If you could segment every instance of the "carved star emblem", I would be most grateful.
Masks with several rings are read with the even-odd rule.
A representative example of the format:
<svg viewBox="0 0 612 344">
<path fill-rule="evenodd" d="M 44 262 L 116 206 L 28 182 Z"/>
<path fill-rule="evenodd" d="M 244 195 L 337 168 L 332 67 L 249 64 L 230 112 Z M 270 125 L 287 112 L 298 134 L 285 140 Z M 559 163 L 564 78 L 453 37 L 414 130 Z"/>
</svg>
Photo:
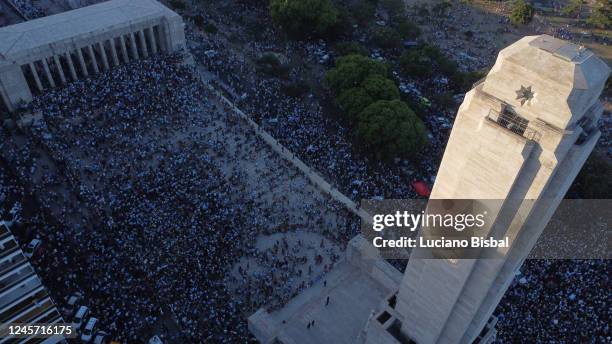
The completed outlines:
<svg viewBox="0 0 612 344">
<path fill-rule="evenodd" d="M 534 96 L 534 92 L 532 91 L 531 86 L 526 87 L 522 85 L 521 85 L 520 89 L 515 91 L 517 95 L 516 100 L 520 100 L 521 104 L 521 107 L 526 102 L 530 101 L 533 97 Z"/>
</svg>

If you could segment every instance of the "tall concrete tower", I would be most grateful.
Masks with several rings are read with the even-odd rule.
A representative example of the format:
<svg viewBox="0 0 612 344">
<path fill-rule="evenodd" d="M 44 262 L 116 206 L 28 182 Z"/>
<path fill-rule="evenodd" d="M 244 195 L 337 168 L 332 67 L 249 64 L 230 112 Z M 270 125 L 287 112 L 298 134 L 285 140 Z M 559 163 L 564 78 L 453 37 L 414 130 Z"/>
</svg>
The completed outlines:
<svg viewBox="0 0 612 344">
<path fill-rule="evenodd" d="M 593 148 L 600 135 L 597 124 L 603 110 L 599 98 L 610 71 L 609 67 L 591 52 L 573 44 L 544 35 L 523 38 L 500 52 L 497 62 L 484 80 L 467 93 L 456 118 L 431 195 L 427 212 L 434 203 L 459 203 L 463 200 L 474 200 L 488 212 L 487 236 L 508 237 L 510 246 L 481 252 L 467 259 L 452 259 L 443 251 L 412 251 L 403 276 L 382 257 L 366 236 L 356 236 L 348 245 L 346 255 L 325 278 L 290 301 L 284 308 L 270 312 L 264 306 L 249 318 L 249 328 L 261 343 L 307 344 L 332 343 L 394 344 L 399 343 L 489 343 L 495 336 L 493 312 L 517 271 L 531 250 Z M 486 254 L 494 251 L 495 259 Z M 316 327 L 308 326 L 316 320 Z"/>
<path fill-rule="evenodd" d="M 601 135 L 596 126 L 603 109 L 599 98 L 610 71 L 607 65 L 591 52 L 571 43 L 544 35 L 526 37 L 501 51 L 495 65 L 484 80 L 467 93 L 456 118 L 431 195 L 431 199 L 465 199 L 500 200 L 498 208 L 490 210 L 501 234 L 510 238 L 512 246 L 500 251 L 502 259 L 410 259 L 398 292 L 396 309 L 401 317 L 401 333 L 407 339 L 420 343 L 471 343 L 482 334 L 492 313 L 510 284 L 515 273 L 531 250 Z"/>
</svg>

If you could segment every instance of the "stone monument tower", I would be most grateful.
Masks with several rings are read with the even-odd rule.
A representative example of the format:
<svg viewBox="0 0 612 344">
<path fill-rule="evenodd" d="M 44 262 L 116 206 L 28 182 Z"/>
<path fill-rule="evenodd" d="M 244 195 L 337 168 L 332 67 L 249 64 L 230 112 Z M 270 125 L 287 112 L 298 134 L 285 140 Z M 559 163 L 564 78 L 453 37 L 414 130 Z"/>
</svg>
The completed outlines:
<svg viewBox="0 0 612 344">
<path fill-rule="evenodd" d="M 461 199 L 500 200 L 498 209 L 493 209 L 498 222 L 508 219 L 501 231 L 511 239 L 512 246 L 500 253 L 501 259 L 410 259 L 398 293 L 396 310 L 402 318 L 401 333 L 417 343 L 471 343 L 481 334 L 496 307 L 512 280 L 515 273 L 531 250 L 593 148 L 600 134 L 596 126 L 603 109 L 599 97 L 609 74 L 609 67 L 591 52 L 571 43 L 545 35 L 526 37 L 501 51 L 495 64 L 485 79 L 467 94 L 458 112 L 431 195 L 431 199 Z"/>
<path fill-rule="evenodd" d="M 270 314 L 263 308 L 249 318 L 250 331 L 263 343 L 420 343 L 489 343 L 496 337 L 494 310 L 589 155 L 600 135 L 597 124 L 603 110 L 599 98 L 610 71 L 609 67 L 589 50 L 548 35 L 525 37 L 501 51 L 495 64 L 484 80 L 467 93 L 457 115 L 430 198 L 436 200 L 484 200 L 493 220 L 488 232 L 511 239 L 509 247 L 496 249 L 496 259 L 480 256 L 461 259 L 416 256 L 413 250 L 403 276 L 382 258 L 374 259 L 376 249 L 362 236 L 355 237 L 348 246 L 345 258 L 327 276 L 327 287 L 316 284 L 289 302 L 285 308 Z M 336 302 L 328 307 L 320 300 L 330 294 Z M 305 324 L 317 318 L 317 327 L 309 329 Z"/>
</svg>

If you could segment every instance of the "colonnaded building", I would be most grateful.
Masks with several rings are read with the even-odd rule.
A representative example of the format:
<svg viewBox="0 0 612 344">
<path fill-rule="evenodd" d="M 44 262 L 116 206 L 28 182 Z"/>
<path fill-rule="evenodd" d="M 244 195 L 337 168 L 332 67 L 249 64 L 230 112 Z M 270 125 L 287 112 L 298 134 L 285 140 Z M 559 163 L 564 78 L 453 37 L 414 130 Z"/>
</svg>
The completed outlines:
<svg viewBox="0 0 612 344">
<path fill-rule="evenodd" d="M 159 51 L 174 52 L 185 48 L 184 24 L 180 16 L 155 0 L 111 0 L 94 5 L 5 27 L 0 28 L 0 94 L 4 106 L 10 111 L 31 100 L 33 95 L 53 87 L 83 78 L 126 62 L 155 54 Z"/>
<path fill-rule="evenodd" d="M 155 0 L 112 0 L 99 4 L 0 28 L 0 85 L 1 105 L 11 111 L 32 100 L 33 95 L 79 79 L 89 77 L 124 63 L 161 52 L 175 52 L 185 49 L 184 25 L 181 17 Z M 0 324 L 19 323 L 59 323 L 64 321 L 40 280 L 19 247 L 8 226 L 0 223 Z M 19 339 L 9 336 L 0 339 L 0 343 L 50 343 L 65 342 L 64 337 L 39 338 L 35 336 Z M 0 330 L 7 330 L 0 325 Z"/>
<path fill-rule="evenodd" d="M 502 200 L 486 207 L 492 222 L 485 229 L 489 235 L 509 237 L 510 247 L 496 250 L 497 258 L 453 259 L 433 251 L 429 257 L 410 255 L 404 275 L 379 256 L 377 250 L 361 235 L 350 242 L 344 259 L 320 281 L 290 301 L 284 308 L 270 313 L 263 307 L 249 318 L 249 330 L 263 344 L 342 343 L 420 343 L 491 343 L 496 336 L 494 310 L 590 153 L 600 135 L 597 124 L 603 110 L 599 98 L 610 71 L 609 67 L 589 50 L 546 35 L 525 37 L 501 51 L 495 64 L 485 79 L 468 92 L 458 112 L 430 198 L 436 200 Z"/>
</svg>

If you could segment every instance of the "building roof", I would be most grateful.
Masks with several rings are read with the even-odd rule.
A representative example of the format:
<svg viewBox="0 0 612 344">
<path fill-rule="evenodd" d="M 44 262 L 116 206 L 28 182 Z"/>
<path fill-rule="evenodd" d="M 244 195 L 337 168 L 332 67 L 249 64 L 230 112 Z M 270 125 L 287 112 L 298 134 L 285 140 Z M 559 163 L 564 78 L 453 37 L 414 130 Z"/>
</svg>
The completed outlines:
<svg viewBox="0 0 612 344">
<path fill-rule="evenodd" d="M 14 237 L 5 223 L 0 221 L 0 324 L 15 323 L 54 323 L 63 321 L 61 316 L 33 268 L 22 252 Z M 55 343 L 61 341 L 63 337 L 52 337 L 43 343 Z M 8 343 L 12 339 L 10 335 L 8 338 L 0 338 L 0 344 L 6 339 Z"/>
<path fill-rule="evenodd" d="M 589 50 L 572 43 L 546 35 L 527 36 L 504 49 L 500 52 L 497 60 L 483 84 L 483 91 L 500 99 L 513 107 L 519 115 L 530 120 L 537 118 L 553 126 L 563 129 L 574 123 L 597 101 L 611 69 L 605 63 Z M 527 102 L 520 95 L 523 90 L 529 90 L 530 96 Z"/>
<path fill-rule="evenodd" d="M 114 26 L 126 26 L 126 23 L 142 21 L 151 18 L 172 16 L 178 15 L 155 0 L 111 0 L 105 2 L 77 9 L 0 28 L 0 59 L 10 60 L 30 50 L 44 47 L 54 43 L 107 30 Z"/>
</svg>

